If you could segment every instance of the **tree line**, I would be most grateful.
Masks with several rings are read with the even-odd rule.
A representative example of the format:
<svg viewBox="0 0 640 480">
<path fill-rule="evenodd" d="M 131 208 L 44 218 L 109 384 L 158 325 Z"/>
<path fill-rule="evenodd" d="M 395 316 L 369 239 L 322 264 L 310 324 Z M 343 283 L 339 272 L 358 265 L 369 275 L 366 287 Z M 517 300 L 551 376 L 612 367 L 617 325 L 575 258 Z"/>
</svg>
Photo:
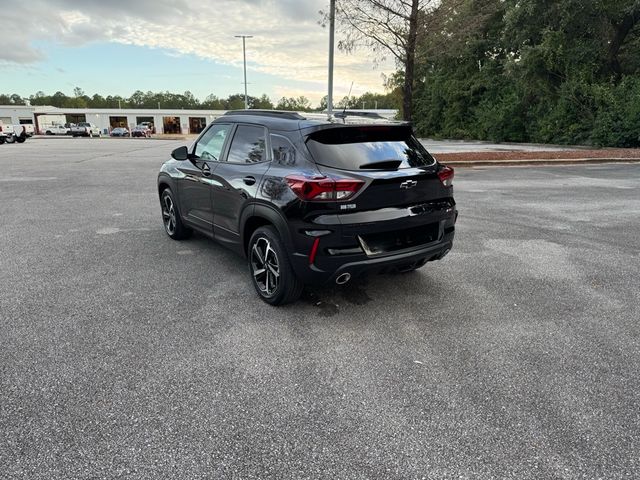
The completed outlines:
<svg viewBox="0 0 640 480">
<path fill-rule="evenodd" d="M 232 94 L 224 99 L 212 94 L 201 100 L 197 98 L 189 91 L 183 93 L 159 92 L 147 92 L 137 91 L 128 97 L 116 95 L 103 96 L 99 94 L 87 95 L 81 88 L 76 88 L 71 96 L 59 91 L 51 95 L 46 94 L 41 91 L 24 98 L 17 94 L 0 94 L 0 105 L 14 105 L 51 106 L 62 108 L 121 108 L 154 109 L 163 108 L 180 109 L 227 110 L 244 109 L 245 103 L 244 93 Z M 322 99 L 319 105 L 315 106 L 305 96 L 291 97 L 283 97 L 275 103 L 264 93 L 261 97 L 248 96 L 248 105 L 250 109 L 273 109 L 293 111 L 310 111 L 326 109 L 326 96 Z M 356 97 L 345 97 L 335 105 L 339 108 L 375 108 L 396 109 L 399 104 L 399 96 L 398 92 L 386 94 L 368 92 Z"/>
<path fill-rule="evenodd" d="M 348 52 L 365 46 L 379 57 L 386 55 L 395 59 L 399 69 L 389 81 L 402 92 L 402 117 L 413 122 L 420 135 L 434 137 L 480 139 L 484 140 L 640 147 L 640 0 L 338 0 L 336 18 L 341 38 L 339 48 Z"/>
<path fill-rule="evenodd" d="M 386 93 L 367 93 L 356 98 L 343 98 L 335 108 L 400 108 L 400 117 L 413 122 L 420 136 L 507 141 L 640 147 L 640 0 L 337 0 L 336 21 L 339 38 L 338 47 L 347 53 L 363 48 L 375 54 L 374 63 L 385 57 L 393 58 L 398 68 L 385 82 Z M 244 96 L 238 93 L 222 99 L 212 94 L 201 100 L 190 93 L 148 92 L 137 91 L 129 97 L 88 95 L 76 90 L 70 98 L 61 92 L 50 95 L 39 92 L 25 99 L 17 95 L 0 95 L 0 104 L 20 104 L 27 100 L 33 105 L 51 105 L 63 107 L 235 109 L 244 108 Z M 326 98 L 314 107 L 306 97 L 282 98 L 275 103 L 266 95 L 249 98 L 249 107 L 307 111 L 326 108 Z M 329 13 L 323 12 L 324 24 L 329 20 Z"/>
</svg>

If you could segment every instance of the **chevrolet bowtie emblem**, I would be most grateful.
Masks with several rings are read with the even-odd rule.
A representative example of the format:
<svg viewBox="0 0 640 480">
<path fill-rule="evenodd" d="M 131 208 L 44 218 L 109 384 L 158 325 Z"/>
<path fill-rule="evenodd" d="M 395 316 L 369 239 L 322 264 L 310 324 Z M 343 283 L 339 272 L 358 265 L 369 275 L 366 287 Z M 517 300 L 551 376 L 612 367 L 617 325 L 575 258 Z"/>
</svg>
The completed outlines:
<svg viewBox="0 0 640 480">
<path fill-rule="evenodd" d="M 404 189 L 408 189 L 412 188 L 416 186 L 418 182 L 413 180 L 407 180 L 400 185 L 400 188 Z"/>
</svg>

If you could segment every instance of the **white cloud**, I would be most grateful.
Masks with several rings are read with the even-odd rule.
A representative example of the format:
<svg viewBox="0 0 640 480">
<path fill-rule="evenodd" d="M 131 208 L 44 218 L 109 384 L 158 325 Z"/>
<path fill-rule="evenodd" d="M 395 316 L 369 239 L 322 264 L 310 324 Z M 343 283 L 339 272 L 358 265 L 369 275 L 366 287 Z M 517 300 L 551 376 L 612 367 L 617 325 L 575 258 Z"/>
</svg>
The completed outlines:
<svg viewBox="0 0 640 480">
<path fill-rule="evenodd" d="M 70 46 L 96 42 L 111 42 L 151 47 L 213 60 L 225 64 L 237 66 L 241 64 L 241 42 L 233 35 L 248 34 L 255 36 L 247 41 L 248 70 L 278 76 L 278 84 L 285 81 L 306 82 L 309 86 L 307 95 L 317 101 L 316 95 L 325 88 L 327 72 L 328 31 L 319 26 L 320 15 L 317 11 L 327 8 L 325 0 L 217 0 L 194 2 L 183 0 L 82 0 L 30 0 L 4 12 L 0 19 L 4 42 L 0 54 L 0 63 L 32 64 L 41 61 L 47 55 L 33 46 L 33 41 L 55 42 Z M 369 90 L 382 90 L 381 74 L 393 71 L 395 66 L 389 61 L 383 62 L 374 70 L 372 58 L 365 53 L 346 55 L 338 52 L 336 56 L 335 82 L 337 98 L 347 94 L 351 81 L 355 81 L 354 94 Z M 302 91 L 297 85 L 288 90 Z"/>
</svg>

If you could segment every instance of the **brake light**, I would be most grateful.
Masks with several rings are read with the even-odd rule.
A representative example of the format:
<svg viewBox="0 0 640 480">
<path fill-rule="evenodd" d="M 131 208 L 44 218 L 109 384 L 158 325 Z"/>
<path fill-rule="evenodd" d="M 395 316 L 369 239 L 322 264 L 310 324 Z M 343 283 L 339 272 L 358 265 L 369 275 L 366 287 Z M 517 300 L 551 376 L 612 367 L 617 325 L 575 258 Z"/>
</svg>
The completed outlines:
<svg viewBox="0 0 640 480">
<path fill-rule="evenodd" d="M 298 197 L 305 201 L 338 201 L 345 200 L 351 197 L 361 189 L 365 182 L 353 179 L 335 179 L 323 176 L 319 177 L 308 177 L 295 175 L 285 177 L 289 186 Z"/>
<path fill-rule="evenodd" d="M 438 172 L 438 176 L 444 187 L 451 187 L 454 177 L 454 169 L 447 166 L 443 166 Z"/>
</svg>

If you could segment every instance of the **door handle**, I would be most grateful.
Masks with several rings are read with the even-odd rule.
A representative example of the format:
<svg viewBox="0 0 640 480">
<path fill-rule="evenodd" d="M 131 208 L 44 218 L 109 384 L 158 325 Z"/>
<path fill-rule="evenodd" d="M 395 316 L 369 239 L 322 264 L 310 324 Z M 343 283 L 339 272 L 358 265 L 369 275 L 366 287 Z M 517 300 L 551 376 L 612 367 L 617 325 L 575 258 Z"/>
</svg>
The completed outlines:
<svg viewBox="0 0 640 480">
<path fill-rule="evenodd" d="M 243 182 L 247 185 L 253 185 L 256 183 L 256 179 L 252 176 L 248 176 L 243 178 Z"/>
</svg>

